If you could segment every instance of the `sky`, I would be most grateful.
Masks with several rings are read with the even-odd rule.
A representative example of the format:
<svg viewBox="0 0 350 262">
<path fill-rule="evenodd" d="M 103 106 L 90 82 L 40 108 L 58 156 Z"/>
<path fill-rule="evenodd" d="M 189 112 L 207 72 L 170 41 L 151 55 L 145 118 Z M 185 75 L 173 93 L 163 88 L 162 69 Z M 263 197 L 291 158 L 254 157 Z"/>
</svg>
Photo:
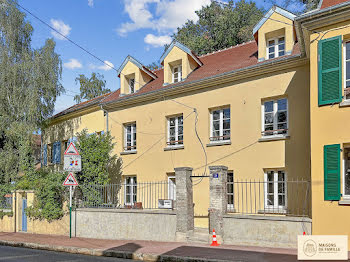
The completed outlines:
<svg viewBox="0 0 350 262">
<path fill-rule="evenodd" d="M 127 55 L 131 55 L 145 65 L 158 61 L 164 50 L 164 44 L 170 43 L 172 34 L 189 19 L 196 21 L 198 18 L 195 11 L 210 3 L 210 0 L 58 0 L 18 0 L 18 3 L 64 35 L 116 69 L 121 65 Z M 75 78 L 82 74 L 90 77 L 92 72 L 101 73 L 106 81 L 106 87 L 113 91 L 119 89 L 119 79 L 115 70 L 80 49 L 27 13 L 27 18 L 35 29 L 32 38 L 32 48 L 39 48 L 44 45 L 46 39 L 53 37 L 56 42 L 56 52 L 60 55 L 63 65 L 63 69 L 61 82 L 67 92 L 56 99 L 55 114 L 66 108 L 75 104 L 73 97 L 79 93 L 79 83 L 75 83 Z M 265 0 L 254 0 L 258 6 L 267 9 L 271 8 L 271 3 Z M 292 6 L 291 9 L 300 9 L 300 6 Z"/>
</svg>

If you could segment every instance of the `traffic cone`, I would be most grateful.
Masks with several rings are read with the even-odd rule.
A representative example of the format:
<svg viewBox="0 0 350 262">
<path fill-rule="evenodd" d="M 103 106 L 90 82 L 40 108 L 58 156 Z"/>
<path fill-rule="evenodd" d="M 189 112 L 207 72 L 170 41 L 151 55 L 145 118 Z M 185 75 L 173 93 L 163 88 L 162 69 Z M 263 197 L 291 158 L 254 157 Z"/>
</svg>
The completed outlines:
<svg viewBox="0 0 350 262">
<path fill-rule="evenodd" d="M 217 241 L 216 236 L 215 229 L 213 229 L 213 238 L 211 246 L 219 246 L 218 242 Z"/>
</svg>

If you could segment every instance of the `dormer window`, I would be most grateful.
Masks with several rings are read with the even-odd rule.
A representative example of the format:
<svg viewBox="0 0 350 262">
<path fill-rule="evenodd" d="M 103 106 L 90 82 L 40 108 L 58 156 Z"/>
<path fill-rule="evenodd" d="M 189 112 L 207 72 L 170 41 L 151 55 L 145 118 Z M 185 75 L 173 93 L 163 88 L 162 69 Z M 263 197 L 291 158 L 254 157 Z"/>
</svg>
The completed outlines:
<svg viewBox="0 0 350 262">
<path fill-rule="evenodd" d="M 134 78 L 130 78 L 129 81 L 129 90 L 131 94 L 134 93 L 135 93 L 135 79 Z"/>
<path fill-rule="evenodd" d="M 267 42 L 267 59 L 271 59 L 285 55 L 285 37 L 278 37 L 280 38 L 269 39 Z"/>
<path fill-rule="evenodd" d="M 178 66 L 174 66 L 173 69 L 172 75 L 173 77 L 172 82 L 175 83 L 180 82 L 182 79 L 182 66 L 180 65 Z"/>
</svg>

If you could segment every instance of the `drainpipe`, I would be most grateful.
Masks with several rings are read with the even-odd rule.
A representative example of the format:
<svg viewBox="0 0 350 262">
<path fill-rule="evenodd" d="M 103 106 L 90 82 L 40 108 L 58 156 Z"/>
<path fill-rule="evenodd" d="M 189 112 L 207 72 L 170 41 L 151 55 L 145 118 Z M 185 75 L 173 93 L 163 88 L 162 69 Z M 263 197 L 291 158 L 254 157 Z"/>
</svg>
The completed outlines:
<svg viewBox="0 0 350 262">
<path fill-rule="evenodd" d="M 102 105 L 100 105 L 101 109 L 101 111 L 102 109 L 106 117 L 106 132 L 108 132 L 108 111 L 104 109 Z"/>
<path fill-rule="evenodd" d="M 14 203 L 14 233 L 16 233 L 16 227 L 17 225 L 16 226 L 17 215 L 16 217 L 17 211 L 17 193 L 15 188 Z"/>
</svg>

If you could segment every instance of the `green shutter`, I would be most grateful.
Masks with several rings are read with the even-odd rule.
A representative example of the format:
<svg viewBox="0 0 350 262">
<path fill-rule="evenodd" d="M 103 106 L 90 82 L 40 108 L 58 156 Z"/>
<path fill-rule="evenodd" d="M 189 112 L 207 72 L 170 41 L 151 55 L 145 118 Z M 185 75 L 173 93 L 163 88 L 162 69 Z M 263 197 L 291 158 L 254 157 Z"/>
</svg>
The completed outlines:
<svg viewBox="0 0 350 262">
<path fill-rule="evenodd" d="M 336 37 L 327 39 L 319 41 L 319 48 L 318 53 L 319 57 L 318 66 L 318 101 L 319 105 L 325 105 L 329 104 L 338 103 L 342 101 L 342 72 L 341 68 L 342 64 L 342 54 L 341 47 L 342 39 L 340 35 Z"/>
<path fill-rule="evenodd" d="M 340 190 L 340 153 L 341 149 L 339 143 L 334 145 L 325 145 L 324 148 L 324 200 L 340 200 L 341 195 Z"/>
</svg>

